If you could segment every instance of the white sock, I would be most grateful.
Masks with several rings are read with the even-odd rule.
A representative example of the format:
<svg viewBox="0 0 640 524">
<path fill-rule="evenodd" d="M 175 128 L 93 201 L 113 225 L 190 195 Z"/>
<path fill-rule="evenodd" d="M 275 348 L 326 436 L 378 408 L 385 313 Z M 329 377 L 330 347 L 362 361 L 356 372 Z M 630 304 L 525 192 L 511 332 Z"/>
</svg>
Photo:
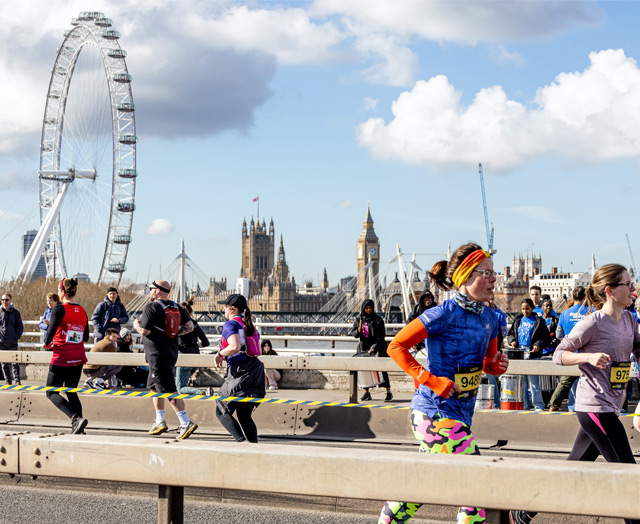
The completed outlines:
<svg viewBox="0 0 640 524">
<path fill-rule="evenodd" d="M 180 423 L 180 426 L 186 426 L 189 422 L 190 420 L 185 410 L 176 413 Z"/>
<path fill-rule="evenodd" d="M 159 409 L 157 410 L 156 411 L 156 417 L 155 422 L 158 423 L 163 422 L 164 420 L 165 410 L 163 409 Z"/>
</svg>

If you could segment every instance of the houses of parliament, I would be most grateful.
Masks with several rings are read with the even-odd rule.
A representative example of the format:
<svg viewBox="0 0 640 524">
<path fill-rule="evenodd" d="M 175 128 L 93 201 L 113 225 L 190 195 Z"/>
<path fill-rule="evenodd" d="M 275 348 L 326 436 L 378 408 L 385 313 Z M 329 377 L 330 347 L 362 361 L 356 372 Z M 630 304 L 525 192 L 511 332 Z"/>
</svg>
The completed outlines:
<svg viewBox="0 0 640 524">
<path fill-rule="evenodd" d="M 209 304 L 216 304 L 218 300 L 222 300 L 231 293 L 240 293 L 247 297 L 251 311 L 288 312 L 319 312 L 336 292 L 335 288 L 330 290 L 326 268 L 324 268 L 322 281 L 315 288 L 309 281 L 299 287 L 290 272 L 286 259 L 283 237 L 281 234 L 276 252 L 276 237 L 273 219 L 269 223 L 251 218 L 249 223 L 243 220 L 241 232 L 241 270 L 235 289 L 227 289 L 227 279 L 211 280 L 209 290 Z M 358 273 L 356 290 L 363 295 L 369 287 L 368 281 L 369 275 L 374 274 L 377 280 L 380 247 L 378 238 L 373 228 L 373 221 L 368 207 L 361 234 L 357 241 L 357 255 L 356 260 Z M 367 263 L 372 263 L 372 272 L 362 271 Z"/>
</svg>

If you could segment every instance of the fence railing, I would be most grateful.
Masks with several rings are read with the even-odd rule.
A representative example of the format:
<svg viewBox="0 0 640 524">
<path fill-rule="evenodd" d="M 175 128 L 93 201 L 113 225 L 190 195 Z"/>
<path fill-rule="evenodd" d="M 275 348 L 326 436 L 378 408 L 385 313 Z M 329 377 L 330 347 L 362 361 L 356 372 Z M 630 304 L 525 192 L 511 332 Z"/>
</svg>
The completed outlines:
<svg viewBox="0 0 640 524">
<path fill-rule="evenodd" d="M 637 465 L 572 462 L 556 460 L 458 455 L 415 454 L 404 451 L 397 451 L 272 444 L 241 446 L 234 443 L 193 440 L 185 441 L 132 437 L 24 434 L 0 434 L 0 473 L 114 481 L 159 485 L 158 522 L 162 524 L 183 523 L 184 487 L 198 487 L 385 501 L 400 500 L 431 504 L 488 508 L 486 523 L 494 524 L 508 523 L 507 510 L 512 509 L 567 514 L 640 519 L 640 507 L 636 502 L 640 471 Z"/>
<path fill-rule="evenodd" d="M 263 356 L 259 357 L 266 368 L 329 371 L 341 371 L 349 373 L 349 402 L 358 403 L 358 390 L 357 371 L 401 371 L 396 363 L 389 358 L 363 358 L 287 355 L 279 356 Z M 580 371 L 577 366 L 559 366 L 548 360 L 511 360 L 507 373 L 519 375 L 580 376 Z M 87 353 L 88 364 L 105 365 L 141 366 L 146 365 L 144 354 L 138 353 Z M 51 352 L 41 351 L 0 351 L 0 362 L 14 362 L 24 364 L 48 364 L 51 359 Z M 177 363 L 177 367 L 216 368 L 214 354 L 202 354 L 198 355 L 180 354 Z"/>
</svg>

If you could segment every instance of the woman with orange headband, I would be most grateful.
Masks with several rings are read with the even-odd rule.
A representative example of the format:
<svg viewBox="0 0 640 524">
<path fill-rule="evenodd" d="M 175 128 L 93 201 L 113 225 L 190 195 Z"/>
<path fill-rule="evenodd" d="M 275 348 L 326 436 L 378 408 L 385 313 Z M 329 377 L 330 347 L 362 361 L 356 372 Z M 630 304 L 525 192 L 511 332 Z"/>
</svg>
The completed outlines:
<svg viewBox="0 0 640 524">
<path fill-rule="evenodd" d="M 476 244 L 468 243 L 456 249 L 450 260 L 436 263 L 430 271 L 431 280 L 442 290 L 458 289 L 456 295 L 438 306 L 425 311 L 397 334 L 388 346 L 388 355 L 420 384 L 411 404 L 411 426 L 423 452 L 457 454 L 479 454 L 478 446 L 470 428 L 482 372 L 494 375 L 504 374 L 508 366 L 508 358 L 498 351 L 497 339 L 499 328 L 498 317 L 484 304 L 492 299 L 496 276 L 490 256 Z M 421 504 L 402 502 L 387 502 L 380 515 L 379 524 L 397 524 L 409 522 Z M 458 513 L 458 524 L 485 523 L 485 509 L 461 507 Z M 427 359 L 426 369 L 414 359 L 408 349 L 425 340 Z"/>
</svg>

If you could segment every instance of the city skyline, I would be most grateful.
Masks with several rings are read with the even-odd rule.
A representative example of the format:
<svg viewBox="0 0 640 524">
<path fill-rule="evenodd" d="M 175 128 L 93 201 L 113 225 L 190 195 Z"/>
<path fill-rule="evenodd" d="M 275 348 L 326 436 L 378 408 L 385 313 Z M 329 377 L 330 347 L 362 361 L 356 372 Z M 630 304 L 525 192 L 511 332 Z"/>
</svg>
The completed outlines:
<svg viewBox="0 0 640 524">
<path fill-rule="evenodd" d="M 137 111 L 138 181 L 131 247 L 124 279 L 141 282 L 159 276 L 177 255 L 183 238 L 190 257 L 211 277 L 236 280 L 241 264 L 240 228 L 243 219 L 275 220 L 277 237 L 282 233 L 290 269 L 297 282 L 319 281 L 326 266 L 331 284 L 356 272 L 356 245 L 369 202 L 380 245 L 381 267 L 396 255 L 396 243 L 425 270 L 452 248 L 470 239 L 487 245 L 477 163 L 483 163 L 490 222 L 495 227 L 496 269 L 501 271 L 517 253 L 541 252 L 545 270 L 585 271 L 594 253 L 598 263 L 631 263 L 625 236 L 640 250 L 640 236 L 632 228 L 633 195 L 639 190 L 638 167 L 640 136 L 633 123 L 640 115 L 633 96 L 640 84 L 640 40 L 633 26 L 640 4 L 619 2 L 455 2 L 401 2 L 401 7 L 375 2 L 321 0 L 314 2 L 155 2 L 153 6 L 102 0 L 91 6 L 112 19 L 127 57 Z M 23 232 L 39 227 L 37 170 L 44 101 L 55 53 L 71 20 L 87 7 L 80 1 L 34 2 L 0 6 L 5 24 L 0 59 L 2 75 L 12 80 L 0 86 L 6 104 L 0 111 L 4 125 L 0 131 L 0 246 L 7 254 L 7 276 L 15 275 L 20 263 L 18 248 Z M 97 267 L 86 270 L 94 280 Z"/>
</svg>

